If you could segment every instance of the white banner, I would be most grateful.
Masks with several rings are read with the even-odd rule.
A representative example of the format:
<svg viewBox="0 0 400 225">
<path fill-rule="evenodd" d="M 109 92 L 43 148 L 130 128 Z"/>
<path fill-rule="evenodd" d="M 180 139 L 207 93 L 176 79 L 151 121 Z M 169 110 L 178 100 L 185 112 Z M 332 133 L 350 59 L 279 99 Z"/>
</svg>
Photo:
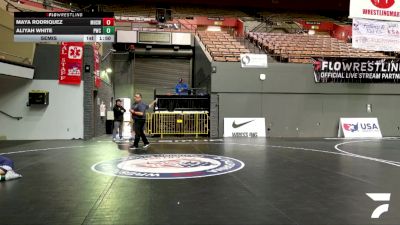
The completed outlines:
<svg viewBox="0 0 400 225">
<path fill-rule="evenodd" d="M 340 118 L 338 137 L 353 138 L 382 138 L 382 136 L 381 132 L 377 118 Z"/>
<path fill-rule="evenodd" d="M 106 115 L 106 106 L 103 101 L 100 106 L 100 117 L 105 117 Z"/>
<path fill-rule="evenodd" d="M 400 51 L 400 41 L 399 43 L 400 35 L 400 22 L 379 21 L 363 19 L 358 19 L 354 18 L 353 23 L 352 44 L 353 48 L 357 48 L 366 50 L 379 51 Z"/>
<path fill-rule="evenodd" d="M 262 137 L 266 137 L 265 120 L 265 118 L 224 118 L 224 137 L 244 137 L 251 138 Z"/>
<path fill-rule="evenodd" d="M 400 21 L 400 0 L 350 0 L 350 18 L 359 18 L 372 19 L 381 20 Z"/>
<path fill-rule="evenodd" d="M 242 54 L 240 55 L 241 61 L 241 67 L 244 68 L 266 68 L 268 67 L 267 56 L 266 54 Z"/>
</svg>

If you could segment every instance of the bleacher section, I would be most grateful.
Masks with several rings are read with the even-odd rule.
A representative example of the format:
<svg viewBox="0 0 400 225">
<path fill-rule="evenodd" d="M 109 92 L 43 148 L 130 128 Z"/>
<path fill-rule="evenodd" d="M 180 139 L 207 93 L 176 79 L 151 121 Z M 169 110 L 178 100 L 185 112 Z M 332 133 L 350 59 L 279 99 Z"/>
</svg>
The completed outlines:
<svg viewBox="0 0 400 225">
<path fill-rule="evenodd" d="M 262 12 L 259 12 L 258 15 L 259 16 L 258 20 L 264 21 L 263 26 L 259 26 L 252 30 L 249 29 L 249 31 L 256 32 L 273 32 L 277 31 L 280 32 L 284 31 L 288 33 L 297 33 L 302 31 L 302 25 L 299 21 L 316 22 L 318 24 L 324 22 L 329 22 L 338 24 L 340 22 L 328 17 L 323 16 L 315 14 L 290 13 Z"/>
<path fill-rule="evenodd" d="M 262 18 L 267 19 L 267 18 L 272 21 L 278 22 L 291 21 L 299 20 L 314 21 L 325 22 L 323 21 L 337 22 L 339 22 L 331 18 L 325 16 L 314 14 L 294 13 L 279 13 L 264 11 L 265 12 L 260 12 L 259 14 Z"/>
<path fill-rule="evenodd" d="M 235 38 L 229 34 L 225 32 L 214 32 L 200 31 L 197 33 L 201 41 L 205 46 L 208 51 L 212 57 L 214 61 L 231 62 L 236 62 L 240 61 L 240 54 L 247 53 L 251 52 L 242 45 L 242 44 L 235 40 Z"/>
<path fill-rule="evenodd" d="M 263 25 L 265 23 L 255 20 L 254 18 L 250 17 L 244 17 L 240 19 L 244 22 L 245 31 L 248 32 L 255 31 L 255 29 Z"/>
<path fill-rule="evenodd" d="M 361 50 L 352 48 L 351 44 L 339 40 L 326 35 L 291 34 L 279 33 L 258 33 L 250 32 L 246 35 L 249 40 L 269 54 L 273 56 L 278 60 L 283 62 L 302 63 L 311 63 L 311 57 L 341 57 L 386 58 L 390 58 L 392 57 L 379 52 Z"/>
<path fill-rule="evenodd" d="M 183 33 L 181 32 L 188 33 L 195 33 L 195 30 L 193 30 L 181 28 L 177 30 L 172 28 L 162 28 L 146 27 L 139 28 L 136 27 L 131 29 L 131 30 L 138 31 L 143 31 L 160 32 L 178 32 Z"/>
</svg>

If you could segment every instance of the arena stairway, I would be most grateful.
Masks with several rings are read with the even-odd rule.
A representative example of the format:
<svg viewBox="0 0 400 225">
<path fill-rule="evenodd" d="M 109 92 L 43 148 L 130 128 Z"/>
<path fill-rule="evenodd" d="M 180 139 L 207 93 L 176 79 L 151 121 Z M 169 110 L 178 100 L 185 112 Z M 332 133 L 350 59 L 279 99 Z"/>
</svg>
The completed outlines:
<svg viewBox="0 0 400 225">
<path fill-rule="evenodd" d="M 257 46 L 252 43 L 249 39 L 245 38 L 241 38 L 240 41 L 250 52 L 250 53 L 257 54 L 267 54 L 267 53 Z M 268 55 L 268 62 L 277 62 L 274 58 Z"/>
</svg>

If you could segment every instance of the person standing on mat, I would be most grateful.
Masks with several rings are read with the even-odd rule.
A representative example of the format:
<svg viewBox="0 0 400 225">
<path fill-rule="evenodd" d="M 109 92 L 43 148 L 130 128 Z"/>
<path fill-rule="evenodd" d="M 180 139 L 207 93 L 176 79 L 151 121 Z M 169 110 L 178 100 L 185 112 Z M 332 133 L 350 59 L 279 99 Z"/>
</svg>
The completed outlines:
<svg viewBox="0 0 400 225">
<path fill-rule="evenodd" d="M 150 104 L 148 105 L 142 102 L 142 94 L 140 93 L 136 93 L 134 97 L 134 104 L 130 110 L 130 113 L 131 111 L 134 122 L 134 126 L 135 136 L 133 145 L 129 148 L 134 149 L 138 149 L 139 145 L 140 138 L 141 138 L 144 144 L 143 149 L 147 149 L 148 148 L 150 143 L 149 142 L 144 132 L 145 125 L 146 119 L 146 111 L 150 108 L 154 106 L 154 105 L 157 101 L 157 99 Z"/>
<path fill-rule="evenodd" d="M 0 181 L 10 180 L 15 179 L 22 177 L 21 175 L 15 172 L 14 171 L 14 162 L 10 159 L 3 156 L 0 156 Z"/>
<path fill-rule="evenodd" d="M 123 135 L 122 137 L 123 131 L 123 116 L 126 111 L 122 105 L 122 102 L 119 98 L 118 100 L 117 98 L 116 103 L 113 109 L 114 115 L 114 122 L 113 137 L 113 141 L 117 140 L 116 139 L 116 133 L 118 132 L 120 138 L 122 141 Z"/>
</svg>

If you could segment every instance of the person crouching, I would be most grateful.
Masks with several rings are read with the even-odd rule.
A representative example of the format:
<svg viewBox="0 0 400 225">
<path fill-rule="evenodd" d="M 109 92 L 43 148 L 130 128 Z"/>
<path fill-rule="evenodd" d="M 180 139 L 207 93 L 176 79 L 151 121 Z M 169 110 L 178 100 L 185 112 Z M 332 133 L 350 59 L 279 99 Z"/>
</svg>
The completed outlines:
<svg viewBox="0 0 400 225">
<path fill-rule="evenodd" d="M 3 156 L 0 156 L 0 181 L 10 180 L 15 179 L 22 177 L 22 176 L 14 171 L 14 162 L 10 159 Z"/>
</svg>

